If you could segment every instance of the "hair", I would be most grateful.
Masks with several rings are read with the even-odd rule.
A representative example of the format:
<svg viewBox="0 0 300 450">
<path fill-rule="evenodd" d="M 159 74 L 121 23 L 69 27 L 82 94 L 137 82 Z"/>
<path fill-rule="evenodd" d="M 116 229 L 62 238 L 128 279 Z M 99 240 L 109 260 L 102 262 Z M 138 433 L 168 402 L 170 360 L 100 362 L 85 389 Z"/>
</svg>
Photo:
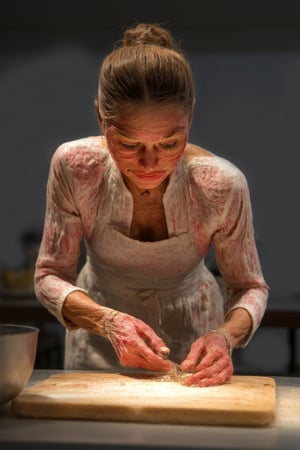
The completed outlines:
<svg viewBox="0 0 300 450">
<path fill-rule="evenodd" d="M 167 104 L 174 103 L 182 106 L 191 117 L 195 101 L 194 84 L 191 68 L 187 60 L 176 44 L 169 31 L 156 24 L 141 23 L 124 31 L 120 47 L 114 49 L 103 61 L 100 69 L 98 89 L 98 106 L 101 119 L 104 124 L 108 121 L 117 120 L 121 113 L 127 112 L 137 104 L 154 102 L 160 104 Z"/>
</svg>

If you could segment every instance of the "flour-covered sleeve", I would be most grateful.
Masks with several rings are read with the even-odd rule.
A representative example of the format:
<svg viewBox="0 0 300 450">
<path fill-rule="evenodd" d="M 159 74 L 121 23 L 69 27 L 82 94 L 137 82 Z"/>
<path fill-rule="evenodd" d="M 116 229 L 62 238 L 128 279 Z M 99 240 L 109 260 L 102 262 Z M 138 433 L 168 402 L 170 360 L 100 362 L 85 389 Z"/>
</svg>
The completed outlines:
<svg viewBox="0 0 300 450">
<path fill-rule="evenodd" d="M 247 181 L 243 173 L 238 169 L 233 166 L 229 171 L 229 175 L 225 174 L 227 189 L 220 222 L 213 236 L 214 247 L 216 259 L 225 284 L 226 298 L 226 316 L 235 308 L 243 308 L 248 311 L 252 319 L 252 328 L 249 334 L 241 345 L 246 345 L 260 324 L 262 318 L 265 311 L 268 295 L 268 287 L 263 276 L 259 259 L 255 240 L 253 222 L 253 217 L 248 185 Z"/>
<path fill-rule="evenodd" d="M 98 166 L 94 156 L 90 156 L 88 152 L 81 146 L 63 144 L 57 149 L 52 158 L 47 185 L 47 196 L 43 235 L 36 264 L 34 281 L 35 285 L 35 293 L 39 301 L 66 327 L 73 329 L 73 325 L 64 321 L 61 311 L 64 300 L 69 293 L 79 289 L 76 284 L 78 262 L 80 255 L 80 245 L 83 234 L 91 231 L 93 225 L 96 208 L 96 199 L 92 196 L 95 173 Z M 86 215 L 82 214 L 84 210 L 88 211 Z"/>
</svg>

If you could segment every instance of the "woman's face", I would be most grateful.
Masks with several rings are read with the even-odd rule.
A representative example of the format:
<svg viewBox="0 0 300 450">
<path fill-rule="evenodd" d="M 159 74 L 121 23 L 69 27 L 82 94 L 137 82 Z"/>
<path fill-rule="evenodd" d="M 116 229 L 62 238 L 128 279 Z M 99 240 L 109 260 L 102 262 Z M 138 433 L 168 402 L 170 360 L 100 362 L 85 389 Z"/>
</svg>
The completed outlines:
<svg viewBox="0 0 300 450">
<path fill-rule="evenodd" d="M 189 117 L 180 105 L 159 105 L 153 104 L 144 106 L 137 106 L 129 114 L 123 114 L 119 120 L 108 125 L 105 134 L 110 152 L 118 167 L 130 186 L 132 182 L 137 188 L 142 190 L 155 188 L 165 181 L 174 169 L 184 150 L 187 142 L 190 123 Z"/>
</svg>

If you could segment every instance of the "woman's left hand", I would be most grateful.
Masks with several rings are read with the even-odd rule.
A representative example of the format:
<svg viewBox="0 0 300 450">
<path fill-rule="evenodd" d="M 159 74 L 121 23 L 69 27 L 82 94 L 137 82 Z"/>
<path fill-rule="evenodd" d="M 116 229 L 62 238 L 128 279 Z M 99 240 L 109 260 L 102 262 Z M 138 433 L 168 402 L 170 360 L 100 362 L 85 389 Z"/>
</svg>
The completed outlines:
<svg viewBox="0 0 300 450">
<path fill-rule="evenodd" d="M 201 387 L 219 385 L 229 380 L 233 372 L 233 365 L 225 336 L 220 333 L 212 332 L 208 332 L 206 335 L 202 336 L 192 344 L 190 352 L 180 366 L 181 370 L 185 372 L 192 372 L 194 373 L 185 380 L 184 384 L 188 386 L 195 385 Z"/>
</svg>

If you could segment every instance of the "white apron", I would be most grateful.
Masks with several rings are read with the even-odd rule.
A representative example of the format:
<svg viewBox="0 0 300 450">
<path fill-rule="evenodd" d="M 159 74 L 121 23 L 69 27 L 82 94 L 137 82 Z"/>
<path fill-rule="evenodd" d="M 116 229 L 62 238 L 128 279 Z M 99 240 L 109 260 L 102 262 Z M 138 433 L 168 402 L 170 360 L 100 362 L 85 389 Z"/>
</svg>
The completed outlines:
<svg viewBox="0 0 300 450">
<path fill-rule="evenodd" d="M 87 261 L 80 273 L 77 285 L 87 290 L 88 294 L 98 303 L 140 318 L 153 328 L 171 350 L 170 359 L 180 363 L 188 353 L 192 342 L 210 329 L 217 327 L 224 319 L 224 301 L 216 280 L 204 265 L 204 256 L 199 253 L 193 241 L 186 198 L 188 194 L 183 177 L 177 177 L 176 172 L 172 175 L 163 199 L 168 230 L 170 238 L 156 242 L 143 242 L 129 238 L 129 233 L 133 207 L 131 194 L 126 188 L 122 179 L 113 166 L 104 178 L 102 198 L 98 208 L 98 213 L 92 237 L 86 244 L 87 252 Z M 108 340 L 79 329 L 66 332 L 65 369 L 121 369 L 112 346 Z"/>
</svg>

